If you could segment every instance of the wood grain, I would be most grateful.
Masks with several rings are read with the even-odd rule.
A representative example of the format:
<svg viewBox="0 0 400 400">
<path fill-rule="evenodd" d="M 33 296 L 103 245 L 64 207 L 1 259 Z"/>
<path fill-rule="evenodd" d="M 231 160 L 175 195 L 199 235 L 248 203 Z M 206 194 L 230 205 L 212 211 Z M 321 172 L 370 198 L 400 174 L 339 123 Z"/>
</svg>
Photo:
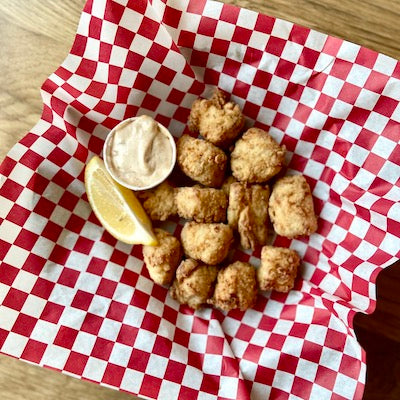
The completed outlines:
<svg viewBox="0 0 400 400">
<path fill-rule="evenodd" d="M 13 144 L 25 135 L 39 119 L 42 107 L 39 89 L 44 80 L 60 65 L 70 49 L 85 0 L 11 0 L 0 2 L 0 47 L 3 53 L 0 62 L 0 161 Z M 360 2 L 352 0 L 253 0 L 223 0 L 226 2 L 261 12 L 327 33 L 366 46 L 400 60 L 400 2 L 396 0 L 364 0 Z M 117 399 L 133 399 L 134 397 L 87 382 L 0 355 L 0 397 L 5 400 L 44 400 L 58 398 L 67 400 L 79 398 L 88 400 Z M 378 303 L 376 312 L 371 316 L 360 316 L 356 318 L 357 327 L 369 333 L 370 338 L 362 344 L 367 348 L 377 341 L 385 342 L 384 336 L 400 342 L 400 293 L 398 289 L 400 281 L 399 265 L 380 274 L 378 280 Z M 364 399 L 375 399 L 374 394 L 385 379 L 379 373 L 379 369 L 374 369 L 374 388 L 368 387 Z"/>
<path fill-rule="evenodd" d="M 0 2 L 0 46 L 2 53 L 0 60 L 0 136 L 1 140 L 0 159 L 2 160 L 11 146 L 28 132 L 38 120 L 41 114 L 42 106 L 39 89 L 46 78 L 60 65 L 67 54 L 72 44 L 80 14 L 84 4 L 83 0 L 71 0 L 62 2 L 35 0 L 28 0 L 18 1 Z"/>
<path fill-rule="evenodd" d="M 334 0 L 275 0 L 271 1 L 253 0 L 224 0 L 224 2 L 238 5 L 293 22 L 367 47 L 400 60 L 400 45 L 396 38 L 400 37 L 400 24 L 398 23 L 400 15 L 400 3 L 396 0 L 366 0 L 360 1 L 344 0 L 340 1 Z"/>
</svg>

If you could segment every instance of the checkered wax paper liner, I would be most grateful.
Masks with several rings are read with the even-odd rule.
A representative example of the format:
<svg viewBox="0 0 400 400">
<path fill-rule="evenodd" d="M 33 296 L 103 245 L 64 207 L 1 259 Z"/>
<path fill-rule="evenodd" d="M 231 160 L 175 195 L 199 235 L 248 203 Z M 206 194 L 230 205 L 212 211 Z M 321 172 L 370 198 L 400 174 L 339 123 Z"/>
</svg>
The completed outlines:
<svg viewBox="0 0 400 400">
<path fill-rule="evenodd" d="M 372 312 L 375 304 L 375 282 L 378 272 L 399 257 L 400 64 L 387 56 L 288 22 L 217 2 L 192 0 L 169 1 L 89 0 L 84 9 L 73 46 L 65 61 L 42 87 L 44 110 L 40 121 L 9 153 L 1 165 L 0 214 L 0 348 L 2 353 L 150 399 L 346 399 L 362 397 L 365 377 L 365 355 L 356 340 L 351 322 L 356 311 Z M 188 131 L 186 123 L 191 104 L 198 96 L 208 96 L 216 86 L 230 94 L 243 110 L 249 124 L 269 130 L 275 139 L 287 147 L 289 170 L 304 173 L 312 189 L 319 218 L 319 230 L 310 237 L 291 241 L 277 236 L 274 244 L 295 248 L 303 258 L 302 277 L 290 294 L 263 293 L 252 311 L 223 313 L 210 307 L 196 312 L 171 300 L 165 288 L 152 283 L 142 261 L 141 247 L 116 242 L 100 225 L 87 202 L 83 181 L 84 164 L 95 154 L 100 154 L 106 133 L 121 120 L 139 114 L 149 114 L 168 127 L 176 137 Z M 235 257 L 257 265 L 259 254 L 236 250 Z M 179 235 L 181 223 L 177 219 L 163 226 Z"/>
</svg>

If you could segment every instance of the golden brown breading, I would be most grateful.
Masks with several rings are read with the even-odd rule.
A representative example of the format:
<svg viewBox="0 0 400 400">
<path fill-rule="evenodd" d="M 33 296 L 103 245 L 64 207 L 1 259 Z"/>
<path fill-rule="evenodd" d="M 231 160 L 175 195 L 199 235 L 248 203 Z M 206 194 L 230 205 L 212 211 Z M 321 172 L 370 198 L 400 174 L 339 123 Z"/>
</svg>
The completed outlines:
<svg viewBox="0 0 400 400">
<path fill-rule="evenodd" d="M 141 202 L 146 212 L 151 220 L 156 221 L 164 221 L 168 219 L 168 218 L 177 214 L 177 211 L 175 201 L 175 188 L 165 181 L 153 189 L 137 192 L 135 194 Z"/>
<path fill-rule="evenodd" d="M 313 201 L 310 188 L 304 176 L 300 175 L 286 176 L 280 179 L 274 184 L 271 195 L 269 205 L 269 215 L 275 231 L 279 235 L 290 238 L 297 237 L 303 235 L 309 235 L 315 232 L 317 228 L 317 218 L 314 211 Z"/>
<path fill-rule="evenodd" d="M 236 139 L 244 125 L 245 119 L 240 109 L 239 105 L 232 102 L 227 102 L 224 93 L 217 89 L 214 93 L 211 99 L 197 99 L 192 105 L 191 112 L 189 118 L 189 129 L 194 132 L 199 133 L 207 140 L 216 145 L 226 148 Z"/>
<path fill-rule="evenodd" d="M 268 236 L 268 200 L 270 191 L 268 186 L 255 185 L 251 185 L 240 182 L 235 182 L 230 185 L 229 203 L 227 212 L 228 224 L 233 228 L 238 230 L 241 244 L 244 249 L 255 249 L 257 245 L 262 245 L 266 244 Z"/>
<path fill-rule="evenodd" d="M 233 176 L 240 181 L 244 181 L 252 183 L 261 183 L 265 182 L 278 173 L 284 164 L 285 150 L 284 146 L 281 147 L 266 131 L 258 128 L 251 128 L 237 141 L 231 155 L 231 167 Z"/>
<path fill-rule="evenodd" d="M 167 285 L 171 283 L 173 279 L 175 271 L 181 261 L 183 254 L 181 245 L 178 239 L 168 232 L 159 228 L 155 228 L 154 231 L 158 241 L 158 245 L 154 246 L 143 246 L 143 258 L 152 280 L 156 283 L 162 285 Z"/>
<path fill-rule="evenodd" d="M 196 139 L 188 135 L 182 135 L 177 142 L 177 162 L 182 171 L 190 178 L 206 186 L 213 187 L 220 187 L 223 181 L 227 163 L 227 156 L 222 150 L 215 146 L 213 144 L 201 139 Z"/>
<path fill-rule="evenodd" d="M 203 264 L 196 260 L 191 259 L 187 259 L 181 262 L 181 263 L 176 271 L 176 277 L 169 291 L 170 296 L 182 304 L 186 304 L 193 309 L 197 309 L 206 303 L 208 299 L 212 296 L 214 286 L 218 271 L 218 267 Z"/>
<path fill-rule="evenodd" d="M 213 297 L 208 302 L 225 311 L 227 311 L 238 308 L 243 311 L 251 307 L 255 304 L 258 290 L 257 286 L 255 269 L 251 264 L 239 261 L 237 261 L 219 271 Z"/>
<path fill-rule="evenodd" d="M 287 292 L 293 288 L 295 279 L 297 274 L 297 270 L 300 263 L 300 258 L 295 250 L 280 247 L 264 246 L 261 252 L 261 264 L 257 271 L 257 277 L 260 289 L 263 290 L 274 290 L 280 292 Z"/>
<path fill-rule="evenodd" d="M 205 223 L 187 222 L 184 226 L 181 232 L 181 240 L 184 251 L 187 256 L 194 259 L 200 260 L 206 264 L 213 265 L 219 264 L 221 262 L 227 257 L 231 244 L 233 241 L 233 233 L 230 226 L 220 223 Z"/>
<path fill-rule="evenodd" d="M 192 187 L 182 187 L 177 189 L 175 196 L 175 200 L 179 216 L 186 219 L 194 220 L 197 222 L 204 222 L 208 223 L 213 222 L 224 222 L 226 219 L 226 212 L 228 201 L 226 194 L 222 190 L 211 188 L 203 188 L 196 186 Z"/>
</svg>

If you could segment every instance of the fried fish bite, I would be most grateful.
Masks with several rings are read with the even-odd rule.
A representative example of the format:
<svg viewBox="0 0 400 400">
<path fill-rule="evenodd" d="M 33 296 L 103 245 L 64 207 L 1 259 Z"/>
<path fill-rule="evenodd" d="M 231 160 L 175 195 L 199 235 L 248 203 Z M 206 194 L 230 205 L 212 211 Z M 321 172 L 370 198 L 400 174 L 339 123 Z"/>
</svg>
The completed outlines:
<svg viewBox="0 0 400 400">
<path fill-rule="evenodd" d="M 228 202 L 226 194 L 222 190 L 211 188 L 203 188 L 195 186 L 193 187 L 182 187 L 177 189 L 175 199 L 179 216 L 186 219 L 209 223 L 214 222 L 224 222 L 226 219 L 226 213 Z"/>
<path fill-rule="evenodd" d="M 240 181 L 244 181 L 252 183 L 262 183 L 267 181 L 278 173 L 283 168 L 285 153 L 285 148 L 277 143 L 270 134 L 263 130 L 258 128 L 249 128 L 236 143 L 231 155 L 231 167 L 233 176 Z"/>
<path fill-rule="evenodd" d="M 270 198 L 269 205 L 269 215 L 275 231 L 279 235 L 289 238 L 293 238 L 304 235 L 309 235 L 313 233 L 317 230 L 317 218 L 315 214 L 312 196 L 310 188 L 304 176 L 300 175 L 286 176 L 280 179 L 274 184 Z"/>
<path fill-rule="evenodd" d="M 177 142 L 177 162 L 181 170 L 190 178 L 206 186 L 213 187 L 220 187 L 224 179 L 224 176 L 227 164 L 227 156 L 222 150 L 210 143 L 204 140 L 194 138 L 188 135 L 182 135 Z"/>
<path fill-rule="evenodd" d="M 213 297 L 209 301 L 209 303 L 225 311 L 229 311 L 233 309 L 239 309 L 243 311 L 251 307 L 255 304 L 258 290 L 257 285 L 255 268 L 251 264 L 239 261 L 237 261 L 219 271 Z"/>
<path fill-rule="evenodd" d="M 175 271 L 182 259 L 183 253 L 179 240 L 167 231 L 155 227 L 154 232 L 158 241 L 158 245 L 154 246 L 149 246 L 147 245 L 143 246 L 143 258 L 152 280 L 156 283 L 162 285 L 167 285 L 171 283 L 174 277 Z"/>
<path fill-rule="evenodd" d="M 196 260 L 191 259 L 187 259 L 181 262 L 181 263 L 176 271 L 176 277 L 171 287 L 169 292 L 172 298 L 182 304 L 186 304 L 193 309 L 197 309 L 208 302 L 207 301 L 212 295 L 219 267 L 215 266 L 206 265 Z"/>
<path fill-rule="evenodd" d="M 244 249 L 250 249 L 254 250 L 256 246 L 266 244 L 268 236 L 268 202 L 270 191 L 268 186 L 252 185 L 240 182 L 235 182 L 230 185 L 229 202 L 227 213 L 228 223 L 233 229 L 237 229 L 240 236 L 240 240 L 241 244 Z"/>
<path fill-rule="evenodd" d="M 300 258 L 296 251 L 291 249 L 279 247 L 267 246 L 263 246 L 261 253 L 261 264 L 257 271 L 257 279 L 261 290 L 274 290 L 280 292 L 287 292 L 293 288 L 298 268 L 300 264 Z"/>
<path fill-rule="evenodd" d="M 233 233 L 231 227 L 222 223 L 205 223 L 187 222 L 184 226 L 181 232 L 181 240 L 184 251 L 188 257 L 199 260 L 208 265 L 215 265 L 220 263 L 227 257 L 231 244 L 233 241 Z"/>
<path fill-rule="evenodd" d="M 204 138 L 217 146 L 226 148 L 236 139 L 244 125 L 245 119 L 240 109 L 239 105 L 232 102 L 227 102 L 224 93 L 217 89 L 214 93 L 211 99 L 198 99 L 194 101 L 189 118 L 188 124 L 191 131 L 201 134 Z"/>
<path fill-rule="evenodd" d="M 147 214 L 151 220 L 156 221 L 164 221 L 168 219 L 168 218 L 177 214 L 177 210 L 175 202 L 175 188 L 165 181 L 153 189 L 141 191 L 135 193 L 138 198 L 141 202 Z"/>
</svg>

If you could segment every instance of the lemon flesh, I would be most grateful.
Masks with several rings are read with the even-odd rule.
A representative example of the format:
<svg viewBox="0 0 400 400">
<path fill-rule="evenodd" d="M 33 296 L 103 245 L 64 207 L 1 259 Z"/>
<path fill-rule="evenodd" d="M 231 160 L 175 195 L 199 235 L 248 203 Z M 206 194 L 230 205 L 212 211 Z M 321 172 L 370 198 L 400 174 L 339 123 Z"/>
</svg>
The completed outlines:
<svg viewBox="0 0 400 400">
<path fill-rule="evenodd" d="M 137 199 L 132 191 L 122 186 L 113 179 L 106 169 L 103 161 L 99 156 L 94 156 L 89 162 L 85 169 L 85 186 L 88 199 L 91 206 L 96 216 L 105 229 L 115 238 L 125 243 L 132 244 L 157 245 L 157 240 L 152 230 L 151 222 L 140 203 Z"/>
</svg>

